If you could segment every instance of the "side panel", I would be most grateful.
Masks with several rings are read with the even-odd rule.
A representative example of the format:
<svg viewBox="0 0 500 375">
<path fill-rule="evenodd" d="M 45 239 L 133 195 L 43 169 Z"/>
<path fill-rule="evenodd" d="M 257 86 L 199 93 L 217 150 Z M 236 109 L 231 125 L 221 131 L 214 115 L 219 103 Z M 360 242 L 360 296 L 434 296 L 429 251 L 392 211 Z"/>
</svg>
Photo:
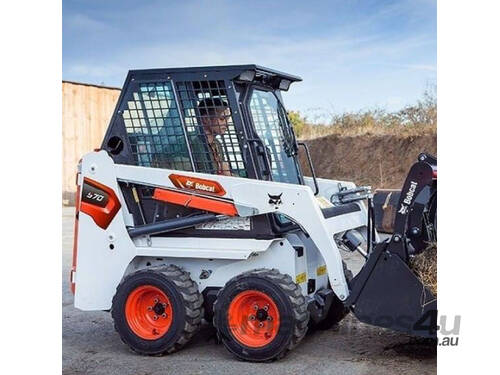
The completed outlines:
<svg viewBox="0 0 500 375">
<path fill-rule="evenodd" d="M 191 278 L 198 283 L 199 289 L 201 291 L 208 287 L 223 287 L 229 279 L 242 273 L 251 270 L 259 268 L 277 268 L 282 273 L 290 275 L 295 280 L 297 272 L 295 262 L 295 252 L 292 246 L 286 239 L 280 241 L 275 241 L 267 248 L 261 252 L 253 252 L 250 257 L 237 260 L 233 259 L 201 258 L 194 258 L 183 256 L 176 257 L 166 256 L 159 256 L 157 255 L 165 252 L 160 249 L 152 250 L 148 253 L 141 250 L 141 253 L 146 255 L 136 257 L 131 263 L 126 272 L 128 273 L 151 266 L 167 264 L 175 264 L 181 267 L 190 273 Z M 156 255 L 152 257 L 152 251 L 155 251 Z"/>
<path fill-rule="evenodd" d="M 286 235 L 287 240 L 291 243 L 295 250 L 296 260 L 296 282 L 300 281 L 299 284 L 301 287 L 304 295 L 312 295 L 318 290 L 323 289 L 328 287 L 328 276 L 325 262 L 321 254 L 313 242 L 301 232 Z"/>
<path fill-rule="evenodd" d="M 171 258 L 175 264 L 198 264 L 198 268 L 208 268 L 207 264 L 215 261 L 224 266 L 213 279 L 216 285 L 222 285 L 237 272 L 258 267 L 278 267 L 287 273 L 294 274 L 294 259 L 293 252 L 287 242 L 276 239 L 271 240 L 198 238 L 153 238 L 148 242 L 145 236 L 131 240 L 126 228 L 132 222 L 117 182 L 117 167 L 105 151 L 86 154 L 82 159 L 80 183 L 86 176 L 114 191 L 121 202 L 121 207 L 105 230 L 97 225 L 92 217 L 80 211 L 78 223 L 78 251 L 76 257 L 76 271 L 73 275 L 76 286 L 74 307 L 84 310 L 106 310 L 110 308 L 112 299 L 118 285 L 127 271 L 131 262 L 137 257 Z M 168 174 L 164 170 L 138 167 L 130 167 L 142 172 L 155 170 L 166 178 L 161 186 L 169 185 Z M 270 254 L 260 257 L 273 243 L 276 248 Z M 241 266 L 232 266 L 236 262 Z"/>
<path fill-rule="evenodd" d="M 202 178 L 211 177 L 221 184 L 226 192 L 225 198 L 233 200 L 239 216 L 245 217 L 271 213 L 283 214 L 296 223 L 308 234 L 320 252 L 326 264 L 328 274 L 332 288 L 341 299 L 345 299 L 349 293 L 343 272 L 342 259 L 337 246 L 333 238 L 333 233 L 338 233 L 338 230 L 330 225 L 331 221 L 325 219 L 310 187 L 302 185 L 289 184 L 224 176 L 211 176 L 190 172 L 184 172 L 185 175 Z M 116 174 L 119 179 L 135 183 L 147 183 L 158 186 L 174 186 L 167 177 L 173 171 L 162 169 L 138 167 L 123 165 L 116 165 Z M 342 230 L 361 227 L 366 224 L 366 216 L 359 215 L 358 220 L 342 227 Z M 337 223 L 349 215 L 336 216 Z M 272 197 L 282 197 L 276 200 Z"/>
<path fill-rule="evenodd" d="M 90 215 L 80 212 L 78 224 L 79 228 L 77 262 L 75 277 L 76 288 L 75 299 L 75 307 L 84 310 L 105 310 L 110 308 L 110 296 L 112 297 L 129 263 L 135 255 L 135 246 L 126 232 L 126 227 L 124 219 L 128 213 L 123 203 L 120 209 L 109 224 L 106 229 L 99 227 Z M 81 171 L 82 177 L 89 177 L 117 193 L 119 192 L 117 181 L 113 169 L 113 161 L 103 152 L 86 154 L 82 160 Z"/>
</svg>

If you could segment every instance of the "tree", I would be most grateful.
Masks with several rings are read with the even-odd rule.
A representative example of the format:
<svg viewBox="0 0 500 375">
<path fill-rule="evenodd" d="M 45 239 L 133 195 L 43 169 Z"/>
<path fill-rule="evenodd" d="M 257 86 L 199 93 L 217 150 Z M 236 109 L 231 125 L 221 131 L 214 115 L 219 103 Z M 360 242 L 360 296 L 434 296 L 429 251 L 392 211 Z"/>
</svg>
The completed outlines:
<svg viewBox="0 0 500 375">
<path fill-rule="evenodd" d="M 297 138 L 301 138 L 304 132 L 307 125 L 306 124 L 306 118 L 302 117 L 299 111 L 289 111 L 288 114 L 289 119 L 292 125 Z"/>
</svg>

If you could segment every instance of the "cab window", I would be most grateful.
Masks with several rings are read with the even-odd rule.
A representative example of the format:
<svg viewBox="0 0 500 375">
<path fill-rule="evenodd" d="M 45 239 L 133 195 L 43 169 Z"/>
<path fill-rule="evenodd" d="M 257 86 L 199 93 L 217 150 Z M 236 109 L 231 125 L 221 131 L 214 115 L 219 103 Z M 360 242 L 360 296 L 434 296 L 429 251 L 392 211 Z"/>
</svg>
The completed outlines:
<svg viewBox="0 0 500 375">
<path fill-rule="evenodd" d="M 255 89 L 251 95 L 250 104 L 250 110 L 256 132 L 270 153 L 271 171 L 273 181 L 298 184 L 300 181 L 296 162 L 293 156 L 292 147 L 292 141 L 287 131 L 286 115 L 283 108 L 279 103 L 277 98 L 272 92 L 259 90 Z"/>
</svg>

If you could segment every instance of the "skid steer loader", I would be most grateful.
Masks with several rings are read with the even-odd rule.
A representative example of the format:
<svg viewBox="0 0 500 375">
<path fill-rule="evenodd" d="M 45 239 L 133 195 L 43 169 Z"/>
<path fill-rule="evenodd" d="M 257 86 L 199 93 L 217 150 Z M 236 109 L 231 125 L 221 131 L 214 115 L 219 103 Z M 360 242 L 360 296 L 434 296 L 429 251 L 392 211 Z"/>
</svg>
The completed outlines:
<svg viewBox="0 0 500 375">
<path fill-rule="evenodd" d="M 78 166 L 74 251 L 71 279 L 75 308 L 110 311 L 117 331 L 124 343 L 139 354 L 154 355 L 171 353 L 183 347 L 196 333 L 203 319 L 214 325 L 219 338 L 228 350 L 241 359 L 252 361 L 267 361 L 281 358 L 301 341 L 309 327 L 326 328 L 338 323 L 350 310 L 363 322 L 426 337 L 436 335 L 436 299 L 407 266 L 410 258 L 424 249 L 426 242 L 435 236 L 436 158 L 422 153 L 403 186 L 393 236 L 381 242 L 374 228 L 372 197 L 369 187 L 357 187 L 354 183 L 316 178 L 306 144 L 297 142 L 280 94 L 302 78 L 255 65 L 135 70 L 129 72 L 101 148 L 83 156 Z M 367 261 L 355 278 L 343 262 L 340 250 L 360 252 Z M 299 148 L 303 148 L 308 159 L 311 177 L 304 176 L 298 162 Z"/>
</svg>

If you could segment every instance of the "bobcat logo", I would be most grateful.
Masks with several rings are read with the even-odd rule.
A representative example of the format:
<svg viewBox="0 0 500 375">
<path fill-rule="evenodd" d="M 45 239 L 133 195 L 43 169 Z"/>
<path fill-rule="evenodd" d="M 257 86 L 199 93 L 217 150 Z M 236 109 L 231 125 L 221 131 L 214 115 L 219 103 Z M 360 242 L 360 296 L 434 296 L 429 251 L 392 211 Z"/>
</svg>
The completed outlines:
<svg viewBox="0 0 500 375">
<path fill-rule="evenodd" d="M 401 207 L 398 212 L 401 214 L 405 215 L 408 211 L 408 206 L 404 205 L 403 203 L 401 206 Z"/>
<path fill-rule="evenodd" d="M 278 205 L 282 204 L 282 200 L 281 199 L 282 193 L 278 195 L 272 195 L 268 193 L 269 198 L 270 198 L 268 203 L 271 204 Z"/>
</svg>

